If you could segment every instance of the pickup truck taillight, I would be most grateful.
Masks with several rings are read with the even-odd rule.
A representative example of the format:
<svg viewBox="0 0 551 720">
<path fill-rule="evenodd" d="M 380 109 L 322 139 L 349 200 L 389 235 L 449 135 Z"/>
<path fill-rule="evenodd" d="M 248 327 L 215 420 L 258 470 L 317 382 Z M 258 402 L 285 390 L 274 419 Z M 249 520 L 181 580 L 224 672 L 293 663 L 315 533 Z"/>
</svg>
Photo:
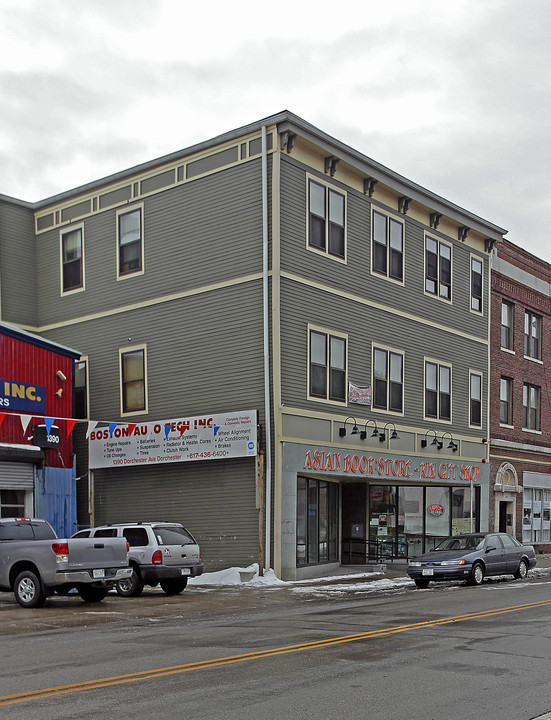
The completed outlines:
<svg viewBox="0 0 551 720">
<path fill-rule="evenodd" d="M 129 553 L 130 547 L 129 542 L 127 539 L 126 545 L 127 553 Z"/>
<path fill-rule="evenodd" d="M 162 564 L 163 556 L 162 558 L 162 553 L 159 549 L 153 553 L 152 558 L 152 564 Z"/>
<path fill-rule="evenodd" d="M 68 562 L 69 557 L 68 556 L 69 551 L 68 547 L 68 543 L 52 543 L 52 549 L 56 557 L 56 562 L 59 563 Z"/>
</svg>

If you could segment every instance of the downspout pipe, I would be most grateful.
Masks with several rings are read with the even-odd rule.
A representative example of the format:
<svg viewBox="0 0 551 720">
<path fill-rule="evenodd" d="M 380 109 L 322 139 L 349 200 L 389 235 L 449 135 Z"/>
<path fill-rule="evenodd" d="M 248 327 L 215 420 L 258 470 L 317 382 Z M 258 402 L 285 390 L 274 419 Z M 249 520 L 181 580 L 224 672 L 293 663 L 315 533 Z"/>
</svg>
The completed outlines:
<svg viewBox="0 0 551 720">
<path fill-rule="evenodd" d="M 264 560 L 264 570 L 270 569 L 271 548 L 271 497 L 272 489 L 271 466 L 271 419 L 270 380 L 269 327 L 269 246 L 268 223 L 268 179 L 267 156 L 267 128 L 263 124 L 261 140 L 262 174 L 262 226 L 263 248 L 263 334 L 264 356 L 264 396 L 265 418 L 265 456 L 264 460 L 265 474 L 265 516 L 266 530 Z"/>
</svg>

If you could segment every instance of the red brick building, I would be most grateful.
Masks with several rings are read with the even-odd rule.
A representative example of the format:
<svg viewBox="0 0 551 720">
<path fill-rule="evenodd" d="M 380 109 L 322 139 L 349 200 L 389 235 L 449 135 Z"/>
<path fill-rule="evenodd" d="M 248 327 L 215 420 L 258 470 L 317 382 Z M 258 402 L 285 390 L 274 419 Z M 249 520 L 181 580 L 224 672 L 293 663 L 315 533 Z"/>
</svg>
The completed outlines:
<svg viewBox="0 0 551 720">
<path fill-rule="evenodd" d="M 492 259 L 491 324 L 490 339 L 491 351 L 490 412 L 490 485 L 489 528 L 509 532 L 521 540 L 532 543 L 539 552 L 551 550 L 551 410 L 550 403 L 551 381 L 551 266 L 509 241 L 504 241 L 495 248 Z"/>
</svg>

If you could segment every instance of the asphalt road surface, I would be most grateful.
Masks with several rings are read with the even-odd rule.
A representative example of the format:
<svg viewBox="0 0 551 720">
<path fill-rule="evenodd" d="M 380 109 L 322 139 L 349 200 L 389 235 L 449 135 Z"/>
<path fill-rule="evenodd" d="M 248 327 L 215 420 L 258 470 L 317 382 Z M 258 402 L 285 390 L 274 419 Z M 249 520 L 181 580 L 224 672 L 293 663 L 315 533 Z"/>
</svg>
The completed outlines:
<svg viewBox="0 0 551 720">
<path fill-rule="evenodd" d="M 393 719 L 532 720 L 551 712 L 551 576 L 537 576 L 523 582 L 506 579 L 485 582 L 481 588 L 459 584 L 435 585 L 420 591 L 400 578 L 383 589 L 370 582 L 340 581 L 328 585 L 310 584 L 270 588 L 189 588 L 179 597 L 170 597 L 151 589 L 135 600 L 111 595 L 100 605 L 86 605 L 77 598 L 53 598 L 40 610 L 21 610 L 8 594 L 0 594 L 2 676 L 0 680 L 0 717 L 62 720 L 80 718 L 234 720 L 378 718 Z"/>
</svg>

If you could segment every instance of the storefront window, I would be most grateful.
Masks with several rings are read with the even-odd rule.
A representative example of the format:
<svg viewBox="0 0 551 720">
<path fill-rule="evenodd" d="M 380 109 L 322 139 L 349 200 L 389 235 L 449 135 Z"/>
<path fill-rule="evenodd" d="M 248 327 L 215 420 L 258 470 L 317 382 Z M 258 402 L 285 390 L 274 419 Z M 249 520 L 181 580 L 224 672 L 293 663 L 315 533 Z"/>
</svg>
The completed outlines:
<svg viewBox="0 0 551 720">
<path fill-rule="evenodd" d="M 370 550 L 371 554 L 375 553 L 377 557 L 391 557 L 396 555 L 395 543 L 396 539 L 396 486 L 371 486 L 370 491 L 370 526 L 369 530 Z"/>
<path fill-rule="evenodd" d="M 478 507 L 478 493 L 476 488 L 474 488 L 472 509 L 473 515 L 473 521 L 471 525 L 471 488 L 453 488 L 452 495 L 452 522 L 451 531 L 452 535 L 461 533 L 476 532 L 480 529 L 477 520 L 479 516 Z"/>
<path fill-rule="evenodd" d="M 338 484 L 306 478 L 298 476 L 297 485 L 297 516 L 296 557 L 297 566 L 308 564 L 334 561 L 338 560 L 338 545 L 337 541 L 338 533 L 337 523 L 338 511 Z"/>
<path fill-rule="evenodd" d="M 551 490 L 532 488 L 524 488 L 523 501 L 523 530 L 522 537 L 524 543 L 532 543 L 549 542 L 551 538 Z"/>
<path fill-rule="evenodd" d="M 398 534 L 398 555 L 409 557 L 419 554 L 423 551 L 423 487 L 398 487 L 399 497 Z"/>
<path fill-rule="evenodd" d="M 425 514 L 426 550 L 430 549 L 440 542 L 441 539 L 450 535 L 450 520 L 451 516 L 450 499 L 450 488 L 442 487 L 426 487 Z"/>
</svg>

